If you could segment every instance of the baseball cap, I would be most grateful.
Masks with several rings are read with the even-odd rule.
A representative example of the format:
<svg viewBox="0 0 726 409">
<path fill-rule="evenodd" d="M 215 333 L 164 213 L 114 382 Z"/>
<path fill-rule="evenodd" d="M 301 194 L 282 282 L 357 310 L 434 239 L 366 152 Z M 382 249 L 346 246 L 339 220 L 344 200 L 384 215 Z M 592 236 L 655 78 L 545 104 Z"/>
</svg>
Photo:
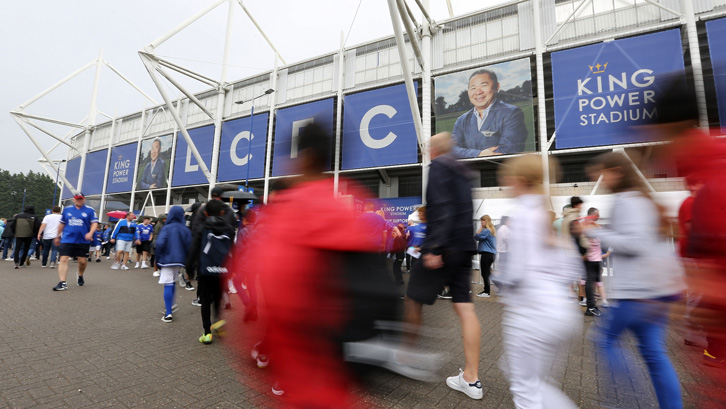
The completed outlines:
<svg viewBox="0 0 726 409">
<path fill-rule="evenodd" d="M 85 195 L 81 192 L 79 192 L 74 195 L 74 199 L 85 199 Z"/>
<path fill-rule="evenodd" d="M 216 187 L 212 189 L 211 197 L 221 197 L 225 190 L 224 189 L 219 187 Z"/>
</svg>

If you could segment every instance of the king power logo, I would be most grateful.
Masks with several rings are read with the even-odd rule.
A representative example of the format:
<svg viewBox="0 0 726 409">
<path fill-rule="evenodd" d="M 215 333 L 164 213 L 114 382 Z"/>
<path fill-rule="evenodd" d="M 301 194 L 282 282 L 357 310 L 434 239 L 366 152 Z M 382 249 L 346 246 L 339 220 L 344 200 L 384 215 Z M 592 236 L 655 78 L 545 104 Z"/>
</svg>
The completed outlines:
<svg viewBox="0 0 726 409">
<path fill-rule="evenodd" d="M 655 105 L 656 90 L 651 89 L 656 79 L 651 69 L 644 68 L 631 72 L 613 72 L 616 68 L 608 69 L 608 62 L 588 66 L 592 75 L 584 79 L 577 79 L 577 102 L 579 113 L 579 126 L 587 126 L 626 122 L 639 122 L 657 117 Z"/>
</svg>

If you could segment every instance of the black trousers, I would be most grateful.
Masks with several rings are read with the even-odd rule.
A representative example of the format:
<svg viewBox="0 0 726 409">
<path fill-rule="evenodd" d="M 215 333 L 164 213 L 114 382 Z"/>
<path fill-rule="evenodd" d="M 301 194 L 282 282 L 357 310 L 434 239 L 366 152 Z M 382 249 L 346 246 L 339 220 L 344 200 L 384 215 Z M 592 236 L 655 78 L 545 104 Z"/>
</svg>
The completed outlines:
<svg viewBox="0 0 726 409">
<path fill-rule="evenodd" d="M 15 264 L 24 264 L 28 256 L 31 245 L 35 237 L 16 237 L 16 247 L 14 251 L 14 260 Z M 21 254 L 23 255 L 22 262 L 19 261 L 20 255 Z"/>
<path fill-rule="evenodd" d="M 219 313 L 222 294 L 221 286 L 222 278 L 220 275 L 200 275 L 198 277 L 198 292 L 201 303 L 201 311 L 204 334 L 211 334 L 211 314 L 214 313 L 215 318 L 219 318 Z"/>
<path fill-rule="evenodd" d="M 595 283 L 599 280 L 600 272 L 602 267 L 600 261 L 585 261 L 586 274 L 586 278 L 585 289 L 587 301 L 587 309 L 596 308 L 596 303 L 594 291 Z"/>
<path fill-rule="evenodd" d="M 495 260 L 495 254 L 488 252 L 479 252 L 480 258 L 480 271 L 482 279 L 484 283 L 484 291 L 486 294 L 490 294 L 490 283 L 491 267 Z"/>
<path fill-rule="evenodd" d="M 394 255 L 393 266 L 393 272 L 395 283 L 398 285 L 403 285 L 404 283 L 401 268 L 403 262 L 404 256 L 404 252 L 400 252 L 398 253 L 391 253 Z"/>
</svg>

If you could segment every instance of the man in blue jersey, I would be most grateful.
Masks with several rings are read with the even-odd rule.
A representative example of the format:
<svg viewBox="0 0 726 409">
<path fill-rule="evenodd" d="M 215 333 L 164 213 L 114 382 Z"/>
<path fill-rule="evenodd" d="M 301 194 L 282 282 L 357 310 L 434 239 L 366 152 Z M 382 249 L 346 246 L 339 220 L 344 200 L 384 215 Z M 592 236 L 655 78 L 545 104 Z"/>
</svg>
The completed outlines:
<svg viewBox="0 0 726 409">
<path fill-rule="evenodd" d="M 87 259 L 89 252 L 89 245 L 98 226 L 98 219 L 94 209 L 85 205 L 85 198 L 83 194 L 79 192 L 74 197 L 74 206 L 66 207 L 62 212 L 60 224 L 58 227 L 58 235 L 55 239 L 55 245 L 59 246 L 60 258 L 58 269 L 60 282 L 52 289 L 55 291 L 62 291 L 67 289 L 66 279 L 68 268 L 68 262 L 70 257 L 76 257 L 78 261 L 78 271 L 77 286 L 84 286 L 84 279 L 83 275 L 87 265 Z"/>
</svg>

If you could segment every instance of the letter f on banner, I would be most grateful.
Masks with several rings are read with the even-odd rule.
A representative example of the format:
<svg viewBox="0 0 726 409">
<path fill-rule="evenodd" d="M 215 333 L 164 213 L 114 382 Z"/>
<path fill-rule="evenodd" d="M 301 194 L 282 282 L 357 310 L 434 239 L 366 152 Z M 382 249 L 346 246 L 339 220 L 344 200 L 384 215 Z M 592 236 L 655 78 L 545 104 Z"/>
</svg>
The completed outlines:
<svg viewBox="0 0 726 409">
<path fill-rule="evenodd" d="M 310 124 L 314 123 L 314 118 L 310 118 L 302 120 L 292 122 L 292 130 L 291 147 L 290 158 L 298 158 L 298 140 L 300 129 Z"/>
<path fill-rule="evenodd" d="M 186 160 L 185 165 L 185 173 L 194 172 L 198 171 L 199 169 L 199 165 L 197 164 L 192 165 L 191 162 L 192 153 L 191 148 L 190 146 L 187 146 Z"/>
</svg>

